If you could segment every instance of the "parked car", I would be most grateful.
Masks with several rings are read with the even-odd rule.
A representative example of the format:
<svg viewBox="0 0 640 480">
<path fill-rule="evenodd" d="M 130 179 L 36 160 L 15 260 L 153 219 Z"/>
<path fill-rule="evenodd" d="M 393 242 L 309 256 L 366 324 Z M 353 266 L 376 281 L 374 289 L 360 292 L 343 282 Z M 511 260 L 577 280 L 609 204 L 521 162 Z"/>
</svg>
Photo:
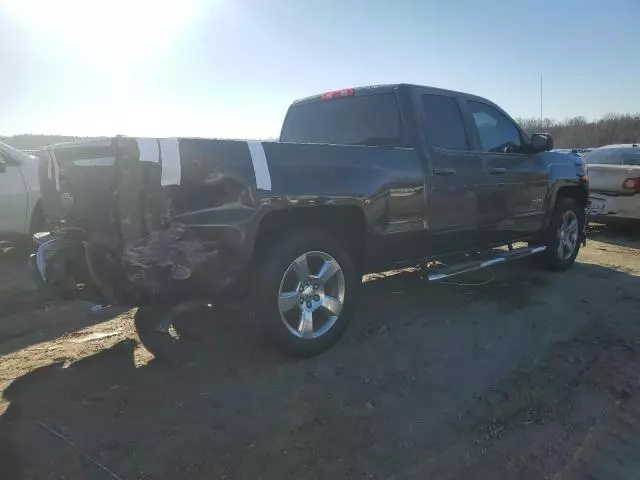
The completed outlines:
<svg viewBox="0 0 640 480">
<path fill-rule="evenodd" d="M 594 150 L 583 157 L 588 166 L 590 182 L 590 210 L 591 218 L 601 221 L 605 221 L 613 219 L 640 220 L 640 147 L 636 144 L 618 144 L 605 146 Z"/>
<path fill-rule="evenodd" d="M 556 149 L 552 150 L 553 152 L 560 153 L 577 156 L 581 157 L 593 149 L 587 148 L 572 148 L 570 149 Z"/>
<path fill-rule="evenodd" d="M 278 142 L 181 139 L 117 138 L 79 143 L 72 148 L 53 146 L 45 149 L 42 183 L 48 185 L 45 206 L 66 222 L 51 235 L 39 235 L 34 264 L 41 282 L 58 295 L 73 291 L 102 303 L 139 306 L 134 322 L 143 343 L 154 353 L 170 350 L 178 342 L 167 334 L 178 312 L 187 306 L 214 303 L 236 296 L 286 351 L 300 355 L 316 354 L 328 348 L 341 336 L 352 315 L 363 273 L 424 264 L 428 260 L 445 260 L 450 266 L 424 272 L 427 280 L 437 280 L 511 259 L 537 254 L 540 264 L 559 272 L 572 266 L 583 240 L 588 184 L 581 159 L 549 152 L 553 142 L 548 134 L 527 135 L 501 108 L 486 99 L 463 93 L 412 85 L 391 85 L 333 91 L 294 102 L 288 110 Z M 529 246 L 496 253 L 493 247 L 527 241 Z"/>
<path fill-rule="evenodd" d="M 40 199 L 40 191 L 38 177 L 38 161 L 37 157 L 25 154 L 3 143 L 0 143 L 0 236 L 4 239 L 32 234 L 42 230 L 45 226 L 45 220 Z"/>
</svg>

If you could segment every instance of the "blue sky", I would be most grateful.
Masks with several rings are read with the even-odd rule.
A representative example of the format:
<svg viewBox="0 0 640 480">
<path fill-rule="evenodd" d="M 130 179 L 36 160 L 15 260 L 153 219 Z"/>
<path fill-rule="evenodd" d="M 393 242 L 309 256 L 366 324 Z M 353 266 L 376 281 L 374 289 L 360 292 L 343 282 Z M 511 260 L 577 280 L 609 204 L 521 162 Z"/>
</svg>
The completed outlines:
<svg viewBox="0 0 640 480">
<path fill-rule="evenodd" d="M 277 136 L 287 106 L 294 99 L 337 88 L 380 83 L 410 82 L 466 91 L 490 98 L 515 116 L 540 116 L 539 81 L 544 78 L 544 116 L 558 119 L 581 115 L 592 119 L 611 112 L 640 113 L 640 3 L 635 0 L 441 1 L 415 0 L 260 0 L 0 0 L 0 134 L 35 133 L 263 138 Z"/>
</svg>

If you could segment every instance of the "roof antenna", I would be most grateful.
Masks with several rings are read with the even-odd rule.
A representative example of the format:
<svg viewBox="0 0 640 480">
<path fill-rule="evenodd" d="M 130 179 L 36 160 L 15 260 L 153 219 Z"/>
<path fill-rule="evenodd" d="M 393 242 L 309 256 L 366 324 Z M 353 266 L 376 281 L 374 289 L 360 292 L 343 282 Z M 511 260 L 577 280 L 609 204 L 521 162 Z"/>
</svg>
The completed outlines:
<svg viewBox="0 0 640 480">
<path fill-rule="evenodd" d="M 540 120 L 542 123 L 543 117 L 543 77 L 541 72 L 540 77 Z"/>
</svg>

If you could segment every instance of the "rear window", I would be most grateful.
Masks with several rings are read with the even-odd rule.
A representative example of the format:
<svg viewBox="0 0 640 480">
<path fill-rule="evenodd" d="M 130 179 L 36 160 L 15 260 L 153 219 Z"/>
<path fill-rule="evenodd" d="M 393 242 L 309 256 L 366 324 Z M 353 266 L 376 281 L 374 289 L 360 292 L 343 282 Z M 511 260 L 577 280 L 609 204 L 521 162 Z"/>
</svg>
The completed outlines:
<svg viewBox="0 0 640 480">
<path fill-rule="evenodd" d="M 631 165 L 640 166 L 640 148 L 635 148 L 625 151 L 623 158 L 623 165 Z"/>
<path fill-rule="evenodd" d="M 640 165 L 640 148 L 611 148 L 609 149 L 600 149 L 591 151 L 582 157 L 587 164 L 604 164 L 627 165 Z"/>
<path fill-rule="evenodd" d="M 366 95 L 296 104 L 290 107 L 283 126 L 280 140 L 284 142 L 338 144 L 380 146 L 399 146 L 401 142 L 400 116 L 398 107 L 394 94 L 386 94 Z"/>
</svg>

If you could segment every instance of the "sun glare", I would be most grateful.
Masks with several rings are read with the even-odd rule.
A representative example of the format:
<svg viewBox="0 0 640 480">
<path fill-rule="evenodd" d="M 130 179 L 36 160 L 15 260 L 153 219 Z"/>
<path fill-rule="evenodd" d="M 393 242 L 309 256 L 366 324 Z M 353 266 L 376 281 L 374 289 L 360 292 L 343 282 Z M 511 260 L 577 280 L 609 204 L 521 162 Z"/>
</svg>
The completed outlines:
<svg viewBox="0 0 640 480">
<path fill-rule="evenodd" d="M 174 1 L 150 0 L 0 0 L 0 4 L 8 4 L 8 13 L 24 28 L 31 30 L 38 36 L 46 35 L 51 45 L 64 49 L 65 53 L 76 56 L 82 59 L 109 67 L 116 65 L 123 66 L 139 63 L 141 59 L 158 53 L 187 28 L 199 12 L 213 1 L 201 0 L 186 0 Z"/>
</svg>

